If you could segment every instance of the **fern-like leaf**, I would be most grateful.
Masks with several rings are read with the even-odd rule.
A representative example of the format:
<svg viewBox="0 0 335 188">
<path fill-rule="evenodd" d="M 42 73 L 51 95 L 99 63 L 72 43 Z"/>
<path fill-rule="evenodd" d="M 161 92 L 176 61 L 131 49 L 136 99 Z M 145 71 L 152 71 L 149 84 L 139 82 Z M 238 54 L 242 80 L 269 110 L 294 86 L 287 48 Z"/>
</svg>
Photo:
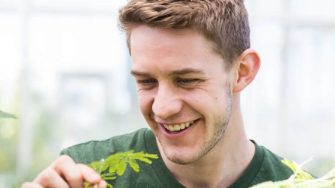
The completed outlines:
<svg viewBox="0 0 335 188">
<path fill-rule="evenodd" d="M 116 172 L 118 176 L 122 176 L 124 173 L 127 167 L 127 161 L 120 161 L 120 163 L 116 165 Z"/>
<path fill-rule="evenodd" d="M 138 152 L 140 153 L 135 153 L 133 157 L 135 157 L 133 158 L 139 160 L 148 164 L 151 164 L 152 163 L 151 159 L 157 159 L 158 157 L 157 155 L 144 153 L 142 152 Z"/>
<path fill-rule="evenodd" d="M 155 154 L 150 154 L 142 152 L 138 152 L 136 153 L 132 150 L 124 152 L 114 154 L 109 156 L 105 159 L 103 159 L 99 161 L 95 161 L 89 164 L 89 166 L 99 173 L 102 179 L 106 181 L 114 180 L 115 179 L 120 176 L 124 175 L 125 172 L 128 166 L 128 165 L 137 173 L 141 172 L 140 171 L 140 167 L 137 161 L 140 161 L 148 164 L 152 164 L 152 160 L 154 159 L 158 159 L 158 156 Z M 90 187 L 89 183 L 85 183 L 85 188 L 86 188 Z M 112 184 L 108 184 L 107 187 L 112 188 Z"/>
<path fill-rule="evenodd" d="M 137 160 L 129 160 L 129 164 L 130 166 L 134 171 L 138 173 L 140 171 L 139 164 L 135 161 Z"/>
</svg>

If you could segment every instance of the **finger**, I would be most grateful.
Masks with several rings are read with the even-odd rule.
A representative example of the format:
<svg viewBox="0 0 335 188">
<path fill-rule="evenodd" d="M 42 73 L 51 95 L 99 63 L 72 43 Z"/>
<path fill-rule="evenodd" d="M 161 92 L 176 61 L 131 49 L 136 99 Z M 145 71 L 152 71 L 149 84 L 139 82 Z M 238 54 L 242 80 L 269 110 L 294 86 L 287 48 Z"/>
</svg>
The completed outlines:
<svg viewBox="0 0 335 188">
<path fill-rule="evenodd" d="M 31 182 L 26 182 L 22 184 L 21 187 L 22 188 L 44 188 L 42 186 L 37 183 Z"/>
<path fill-rule="evenodd" d="M 103 180 L 101 181 L 99 182 L 101 183 L 95 184 L 92 185 L 91 183 L 90 188 L 106 188 L 107 187 L 107 183 Z"/>
<path fill-rule="evenodd" d="M 47 168 L 46 170 L 42 171 L 34 181 L 35 184 L 39 184 L 43 187 L 55 187 L 69 188 L 68 184 L 65 181 L 55 170 L 51 168 Z"/>
<path fill-rule="evenodd" d="M 82 173 L 80 168 L 69 156 L 63 155 L 62 155 L 52 164 L 52 168 L 54 168 L 56 172 L 62 176 L 69 185 L 71 187 L 80 187 L 82 186 L 84 182 Z"/>
<path fill-rule="evenodd" d="M 99 181 L 103 181 L 102 180 L 99 174 L 94 170 L 86 165 L 82 164 L 78 164 L 79 167 L 82 175 L 85 180 L 86 181 L 91 184 L 97 184 L 101 182 Z"/>
<path fill-rule="evenodd" d="M 99 182 L 101 183 L 98 184 L 98 188 L 106 188 L 107 186 L 107 185 L 106 181 L 103 180 Z"/>
</svg>

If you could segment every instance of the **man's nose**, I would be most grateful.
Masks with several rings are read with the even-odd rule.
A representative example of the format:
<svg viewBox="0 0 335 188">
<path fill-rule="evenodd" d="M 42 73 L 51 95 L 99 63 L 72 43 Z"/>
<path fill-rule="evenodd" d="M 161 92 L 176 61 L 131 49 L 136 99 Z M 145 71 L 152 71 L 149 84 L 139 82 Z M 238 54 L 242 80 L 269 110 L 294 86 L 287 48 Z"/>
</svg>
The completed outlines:
<svg viewBox="0 0 335 188">
<path fill-rule="evenodd" d="M 176 92 L 172 89 L 171 88 L 162 86 L 163 87 L 159 87 L 154 99 L 152 107 L 152 112 L 153 110 L 154 115 L 160 119 L 167 119 L 171 117 L 172 117 L 180 112 L 182 108 L 182 102 L 180 98 Z"/>
</svg>

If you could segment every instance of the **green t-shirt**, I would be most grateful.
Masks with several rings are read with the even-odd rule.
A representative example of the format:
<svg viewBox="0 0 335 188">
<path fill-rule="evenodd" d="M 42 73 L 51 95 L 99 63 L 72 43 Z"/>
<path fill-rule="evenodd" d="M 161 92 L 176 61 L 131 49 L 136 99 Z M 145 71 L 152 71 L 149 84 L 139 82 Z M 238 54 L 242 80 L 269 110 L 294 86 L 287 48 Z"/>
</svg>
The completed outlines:
<svg viewBox="0 0 335 188">
<path fill-rule="evenodd" d="M 140 171 L 138 174 L 128 167 L 123 176 L 119 177 L 111 182 L 114 188 L 180 188 L 184 187 L 172 175 L 162 160 L 157 146 L 155 137 L 151 130 L 143 128 L 138 130 L 135 132 L 124 135 L 113 137 L 109 139 L 101 141 L 92 141 L 80 144 L 67 148 L 60 153 L 68 155 L 76 162 L 88 164 L 94 161 L 98 161 L 111 155 L 117 152 L 123 152 L 133 150 L 136 152 L 144 152 L 158 155 L 160 159 L 154 159 L 151 165 L 140 163 Z M 281 162 L 282 158 L 273 153 L 264 147 L 260 146 L 255 143 L 256 151 L 254 156 L 251 162 L 240 178 L 232 185 L 229 187 L 234 188 L 246 188 L 264 181 L 276 181 L 286 179 L 294 172 L 287 166 Z"/>
</svg>

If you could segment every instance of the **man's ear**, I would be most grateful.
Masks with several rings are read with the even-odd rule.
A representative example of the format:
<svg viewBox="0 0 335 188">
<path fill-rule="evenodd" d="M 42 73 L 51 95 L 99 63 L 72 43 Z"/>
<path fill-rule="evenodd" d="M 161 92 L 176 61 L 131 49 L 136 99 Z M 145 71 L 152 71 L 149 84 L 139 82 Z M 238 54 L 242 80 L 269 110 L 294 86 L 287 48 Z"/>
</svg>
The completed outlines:
<svg viewBox="0 0 335 188">
<path fill-rule="evenodd" d="M 259 69 L 261 63 L 260 60 L 259 56 L 256 51 L 251 49 L 246 49 L 240 56 L 235 63 L 234 68 L 233 66 L 234 76 L 233 92 L 239 92 L 244 89 L 247 85 L 249 85 L 255 77 Z"/>
</svg>

